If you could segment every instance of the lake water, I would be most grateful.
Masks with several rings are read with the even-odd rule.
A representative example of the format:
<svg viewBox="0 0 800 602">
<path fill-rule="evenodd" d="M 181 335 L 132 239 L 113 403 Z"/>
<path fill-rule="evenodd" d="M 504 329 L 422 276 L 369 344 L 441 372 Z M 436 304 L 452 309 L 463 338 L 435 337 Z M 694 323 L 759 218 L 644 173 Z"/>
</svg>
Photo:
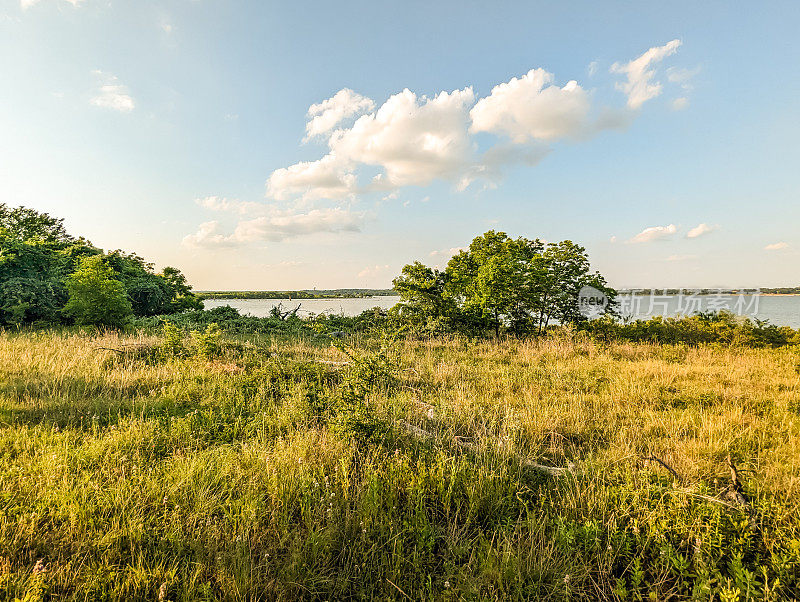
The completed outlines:
<svg viewBox="0 0 800 602">
<path fill-rule="evenodd" d="M 636 318 L 648 318 L 658 315 L 671 316 L 690 315 L 696 312 L 725 309 L 739 315 L 767 320 L 772 324 L 800 329 L 800 295 L 775 296 L 757 295 L 649 295 L 621 296 L 621 313 Z M 365 298 L 303 299 L 290 301 L 286 299 L 220 299 L 203 301 L 206 309 L 228 305 L 242 313 L 258 317 L 268 317 L 272 308 L 280 304 L 284 310 L 293 309 L 300 305 L 299 315 L 329 313 L 353 316 L 373 307 L 390 308 L 400 299 L 395 296 L 378 296 Z"/>
</svg>

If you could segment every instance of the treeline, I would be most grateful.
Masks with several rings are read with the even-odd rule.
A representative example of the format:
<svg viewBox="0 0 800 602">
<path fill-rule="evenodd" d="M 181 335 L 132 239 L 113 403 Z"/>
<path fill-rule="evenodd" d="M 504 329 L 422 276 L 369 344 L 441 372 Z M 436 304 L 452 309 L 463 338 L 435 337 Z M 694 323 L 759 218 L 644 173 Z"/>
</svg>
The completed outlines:
<svg viewBox="0 0 800 602">
<path fill-rule="evenodd" d="M 122 326 L 135 317 L 163 315 L 202 308 L 202 303 L 192 292 L 183 274 L 177 268 L 167 267 L 157 274 L 152 265 L 137 255 L 118 250 L 106 253 L 81 237 L 76 238 L 65 231 L 62 219 L 24 207 L 11 208 L 0 203 L 0 326 L 83 324 Z"/>
<path fill-rule="evenodd" d="M 195 293 L 199 299 L 318 299 L 341 298 L 366 298 L 378 296 L 392 296 L 398 293 L 393 289 L 347 289 L 309 290 L 293 291 L 199 291 Z"/>
</svg>

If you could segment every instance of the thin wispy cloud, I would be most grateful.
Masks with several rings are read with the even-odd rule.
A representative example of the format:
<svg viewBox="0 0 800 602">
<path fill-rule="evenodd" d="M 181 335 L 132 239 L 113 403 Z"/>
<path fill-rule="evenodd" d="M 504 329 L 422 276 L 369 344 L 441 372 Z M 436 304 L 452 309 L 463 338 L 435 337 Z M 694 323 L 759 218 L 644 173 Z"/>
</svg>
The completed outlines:
<svg viewBox="0 0 800 602">
<path fill-rule="evenodd" d="M 656 72 L 656 65 L 677 51 L 681 44 L 681 40 L 675 39 L 662 46 L 653 47 L 637 58 L 625 64 L 614 63 L 610 69 L 611 73 L 623 74 L 628 78 L 626 82 L 618 83 L 617 87 L 627 95 L 628 99 L 627 105 L 632 109 L 639 109 L 647 101 L 660 95 L 662 91 L 662 84 L 654 79 Z"/>
<path fill-rule="evenodd" d="M 694 254 L 674 254 L 667 257 L 665 261 L 672 262 L 680 262 L 693 260 L 698 258 L 698 256 Z"/>
<path fill-rule="evenodd" d="M 40 3 L 41 0 L 20 0 L 20 5 L 23 11 L 35 5 Z M 64 2 L 76 7 L 83 3 L 86 0 L 59 0 L 59 2 Z"/>
<path fill-rule="evenodd" d="M 127 86 L 123 85 L 116 76 L 96 69 L 93 73 L 100 83 L 95 95 L 90 99 L 90 103 L 95 106 L 109 109 L 124 113 L 133 111 L 136 105 L 134 100 L 130 94 Z"/>
<path fill-rule="evenodd" d="M 778 242 L 766 245 L 763 250 L 770 251 L 775 251 L 788 249 L 791 246 L 786 242 L 780 241 L 782 242 Z"/>
<path fill-rule="evenodd" d="M 228 199 L 224 197 L 213 196 L 206 197 L 195 199 L 195 203 L 202 208 L 219 212 L 235 212 L 241 214 L 256 212 L 263 208 L 263 204 L 252 202 L 244 202 L 237 199 Z"/>
<path fill-rule="evenodd" d="M 374 278 L 378 276 L 383 276 L 393 274 L 394 272 L 388 263 L 383 265 L 378 265 L 365 267 L 365 268 L 358 272 L 357 277 L 360 278 Z"/>
<path fill-rule="evenodd" d="M 274 209 L 266 215 L 247 220 L 240 221 L 232 233 L 227 235 L 222 232 L 218 221 L 214 220 L 202 223 L 195 234 L 187 235 L 182 242 L 183 246 L 213 248 L 241 246 L 254 243 L 277 242 L 290 238 L 320 233 L 360 232 L 367 214 L 338 208 L 314 209 L 306 211 L 278 210 Z"/>
<path fill-rule="evenodd" d="M 704 235 L 719 229 L 721 227 L 718 225 L 709 225 L 705 223 L 700 223 L 695 227 L 691 229 L 687 232 L 687 238 L 696 238 Z"/>
</svg>

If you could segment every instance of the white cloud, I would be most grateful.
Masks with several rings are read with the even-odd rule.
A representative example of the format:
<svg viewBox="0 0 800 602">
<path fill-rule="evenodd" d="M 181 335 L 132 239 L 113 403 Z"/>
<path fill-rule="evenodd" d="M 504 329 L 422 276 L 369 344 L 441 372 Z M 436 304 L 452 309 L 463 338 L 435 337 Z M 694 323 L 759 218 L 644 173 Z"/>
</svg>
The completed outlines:
<svg viewBox="0 0 800 602">
<path fill-rule="evenodd" d="M 785 242 L 776 242 L 778 243 L 769 244 L 764 247 L 765 250 L 770 251 L 775 251 L 784 249 L 788 249 L 790 245 Z"/>
<path fill-rule="evenodd" d="M 201 207 L 212 211 L 229 212 L 237 212 L 241 214 L 253 212 L 258 210 L 264 206 L 258 203 L 240 201 L 236 199 L 228 199 L 224 197 L 213 196 L 206 197 L 195 199 L 195 203 Z"/>
<path fill-rule="evenodd" d="M 667 226 L 660 226 L 648 227 L 633 237 L 627 242 L 631 243 L 642 243 L 649 242 L 673 236 L 678 230 L 674 224 L 670 224 Z"/>
<path fill-rule="evenodd" d="M 340 207 L 335 208 L 313 209 L 306 212 L 278 211 L 271 215 L 257 218 L 239 223 L 234 233 L 234 237 L 241 242 L 277 241 L 296 236 L 312 234 L 322 232 L 356 232 L 360 230 L 364 220 L 364 214 L 353 212 Z"/>
<path fill-rule="evenodd" d="M 188 235 L 183 238 L 182 243 L 184 246 L 193 247 L 218 248 L 235 246 L 236 243 L 226 236 L 219 232 L 219 223 L 216 221 L 209 221 L 201 224 L 195 234 Z"/>
<path fill-rule="evenodd" d="M 618 83 L 617 88 L 625 93 L 628 98 L 627 105 L 632 109 L 639 109 L 644 102 L 659 95 L 662 90 L 662 85 L 658 82 L 652 82 L 655 72 L 654 66 L 665 58 L 675 53 L 681 44 L 681 40 L 675 39 L 662 46 L 653 47 L 637 58 L 625 64 L 614 63 L 609 72 L 626 75 L 627 81 L 623 83 Z"/>
<path fill-rule="evenodd" d="M 99 88 L 95 96 L 91 98 L 90 103 L 96 106 L 110 109 L 122 112 L 131 112 L 135 107 L 135 103 L 126 86 L 120 84 L 116 76 L 97 70 L 92 73 L 101 81 Z"/>
<path fill-rule="evenodd" d="M 351 166 L 350 161 L 342 160 L 333 152 L 318 160 L 307 162 L 300 162 L 285 168 L 276 169 L 270 176 L 267 182 L 267 195 L 278 200 L 285 200 L 300 197 L 306 200 L 327 199 L 340 199 L 351 196 L 357 189 L 356 175 L 350 172 Z"/>
<path fill-rule="evenodd" d="M 34 5 L 38 4 L 41 0 L 20 0 L 20 5 L 23 11 Z M 86 0 L 62 0 L 68 3 L 75 7 L 76 7 Z"/>
<path fill-rule="evenodd" d="M 680 43 L 676 40 L 663 47 L 652 49 L 640 57 L 622 66 L 617 64 L 611 69 L 628 75 L 629 106 L 605 107 L 594 105 L 592 93 L 573 81 L 557 87 L 554 75 L 542 69 L 532 69 L 525 74 L 495 86 L 487 96 L 477 99 L 471 87 L 440 92 L 432 96 L 419 95 L 407 89 L 392 95 L 381 106 L 347 88 L 309 108 L 305 139 L 323 142 L 328 147 L 319 159 L 299 162 L 273 171 L 267 179 L 266 195 L 276 201 L 295 203 L 294 207 L 312 207 L 320 200 L 352 203 L 362 194 L 375 192 L 387 199 L 402 186 L 426 186 L 435 181 L 445 181 L 461 191 L 478 180 L 486 187 L 494 187 L 510 165 L 534 166 L 552 150 L 551 143 L 561 139 L 581 140 L 607 129 L 624 129 L 639 114 L 629 107 L 639 107 L 644 96 L 651 97 L 660 91 L 660 85 L 652 83 L 652 65 L 674 51 Z M 484 133 L 500 136 L 500 140 L 478 135 Z"/>
<path fill-rule="evenodd" d="M 357 277 L 360 278 L 375 277 L 386 274 L 392 270 L 388 264 L 386 265 L 380 265 L 370 266 L 366 267 L 359 272 L 358 271 Z"/>
<path fill-rule="evenodd" d="M 341 123 L 345 119 L 374 110 L 375 106 L 374 101 L 356 93 L 350 89 L 344 88 L 338 92 L 332 97 L 318 104 L 312 104 L 308 110 L 308 115 L 311 119 L 306 126 L 306 139 L 328 133 Z"/>
<path fill-rule="evenodd" d="M 469 108 L 475 100 L 471 87 L 451 92 L 441 92 L 432 98 L 420 97 L 407 89 L 390 97 L 376 112 L 360 117 L 350 129 L 335 131 L 331 138 L 330 147 L 338 155 L 352 162 L 379 167 L 384 171 L 373 180 L 373 187 L 386 188 L 409 185 L 425 185 L 438 178 L 448 180 L 458 179 L 473 160 L 473 146 L 468 134 Z"/>
<path fill-rule="evenodd" d="M 682 255 L 671 255 L 666 258 L 666 261 L 673 262 L 687 261 L 692 260 L 697 258 L 699 256 L 692 254 L 686 254 Z"/>
<path fill-rule="evenodd" d="M 553 85 L 554 75 L 540 68 L 530 70 L 526 75 L 495 86 L 490 95 L 478 101 L 470 113 L 472 121 L 471 131 L 501 133 L 507 135 L 516 143 L 523 143 L 532 139 L 549 141 L 567 137 L 577 137 L 585 133 L 590 105 L 588 94 L 574 80 L 561 87 Z"/>
<path fill-rule="evenodd" d="M 689 103 L 689 99 L 686 97 L 680 97 L 672 100 L 671 105 L 672 110 L 677 111 L 683 110 L 688 107 Z"/>
<path fill-rule="evenodd" d="M 438 250 L 431 251 L 429 254 L 430 257 L 444 257 L 449 258 L 459 253 L 468 249 L 468 247 L 453 247 L 453 248 Z"/>
<path fill-rule="evenodd" d="M 693 89 L 692 80 L 701 70 L 700 66 L 690 69 L 675 67 L 668 67 L 666 71 L 668 80 L 672 83 L 680 85 L 683 89 L 688 91 Z"/>
<path fill-rule="evenodd" d="M 699 225 L 689 230 L 687 234 L 687 238 L 696 238 L 708 233 L 713 232 L 721 227 L 718 225 L 709 225 L 705 223 L 700 223 Z"/>
<path fill-rule="evenodd" d="M 329 233 L 352 232 L 359 232 L 366 216 L 362 213 L 350 211 L 344 208 L 338 207 L 303 211 L 274 209 L 267 215 L 248 220 L 240 221 L 231 234 L 227 235 L 220 233 L 218 221 L 206 222 L 200 225 L 197 233 L 184 237 L 183 242 L 184 246 L 213 248 L 238 246 L 261 242 L 277 242 L 288 238 L 325 232 Z"/>
</svg>

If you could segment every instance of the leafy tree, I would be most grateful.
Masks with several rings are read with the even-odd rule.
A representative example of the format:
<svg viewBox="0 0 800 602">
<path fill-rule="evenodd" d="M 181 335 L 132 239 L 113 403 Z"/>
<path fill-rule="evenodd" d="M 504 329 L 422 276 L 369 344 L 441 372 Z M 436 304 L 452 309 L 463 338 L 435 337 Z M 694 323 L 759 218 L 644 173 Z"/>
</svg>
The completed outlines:
<svg viewBox="0 0 800 602">
<path fill-rule="evenodd" d="M 77 241 L 65 231 L 62 218 L 55 218 L 46 213 L 42 213 L 22 206 L 10 209 L 5 203 L 0 203 L 0 228 L 11 238 L 22 241 L 67 244 Z"/>
<path fill-rule="evenodd" d="M 174 313 L 182 311 L 202 309 L 202 302 L 191 293 L 191 289 L 182 273 L 175 268 L 167 267 L 160 275 L 154 272 L 153 265 L 134 253 L 127 253 L 117 250 L 107 254 L 106 263 L 114 271 L 115 275 L 124 285 L 136 316 L 150 316 Z"/>
<path fill-rule="evenodd" d="M 418 262 L 405 266 L 401 275 L 393 282 L 401 297 L 398 313 L 419 323 L 445 320 L 449 327 L 470 332 L 492 329 L 498 338 L 502 329 L 518 334 L 532 332 L 540 335 L 554 319 L 562 323 L 583 322 L 586 318 L 579 313 L 578 294 L 583 286 L 590 285 L 604 292 L 613 300 L 614 292 L 599 273 L 591 273 L 585 249 L 569 241 L 545 245 L 540 239 L 511 238 L 502 232 L 489 231 L 471 241 L 469 248 L 452 257 L 444 273 L 434 270 Z"/>
<path fill-rule="evenodd" d="M 93 256 L 83 259 L 78 270 L 65 279 L 69 297 L 62 313 L 73 318 L 77 324 L 101 325 L 116 327 L 124 325 L 133 315 L 132 307 L 122 283 L 115 279 L 113 270 L 104 264 L 102 256 Z"/>
<path fill-rule="evenodd" d="M 404 266 L 401 274 L 392 282 L 401 299 L 401 303 L 397 310 L 405 321 L 412 324 L 417 328 L 436 330 L 453 315 L 453 303 L 444 296 L 446 281 L 446 275 L 438 270 L 427 267 L 418 262 Z"/>
<path fill-rule="evenodd" d="M 0 323 L 7 325 L 18 325 L 56 322 L 59 318 L 59 311 L 66 301 L 66 291 L 60 283 L 36 278 L 11 278 L 0 281 Z"/>
<path fill-rule="evenodd" d="M 522 238 L 515 240 L 510 238 L 504 233 L 491 230 L 473 240 L 468 250 L 462 251 L 451 259 L 446 270 L 449 277 L 449 293 L 461 304 L 462 318 L 483 324 L 494 329 L 497 337 L 504 324 L 510 325 L 527 319 L 525 308 L 525 296 L 531 271 L 530 261 L 541 248 L 542 244 L 539 240 L 530 241 Z"/>
<path fill-rule="evenodd" d="M 604 277 L 597 272 L 591 273 L 589 260 L 584 247 L 567 240 L 557 243 L 549 243 L 537 259 L 539 266 L 532 291 L 531 306 L 536 315 L 537 331 L 540 335 L 554 318 L 561 323 L 576 323 L 586 320 L 579 312 L 577 300 L 580 289 L 585 286 L 592 286 L 606 294 L 613 303 L 616 292 L 607 286 Z"/>
<path fill-rule="evenodd" d="M 169 313 L 178 313 L 178 312 L 199 310 L 203 309 L 203 302 L 192 292 L 192 288 L 188 283 L 186 277 L 177 268 L 166 266 L 160 275 L 165 283 L 170 293 L 171 304 Z"/>
</svg>

